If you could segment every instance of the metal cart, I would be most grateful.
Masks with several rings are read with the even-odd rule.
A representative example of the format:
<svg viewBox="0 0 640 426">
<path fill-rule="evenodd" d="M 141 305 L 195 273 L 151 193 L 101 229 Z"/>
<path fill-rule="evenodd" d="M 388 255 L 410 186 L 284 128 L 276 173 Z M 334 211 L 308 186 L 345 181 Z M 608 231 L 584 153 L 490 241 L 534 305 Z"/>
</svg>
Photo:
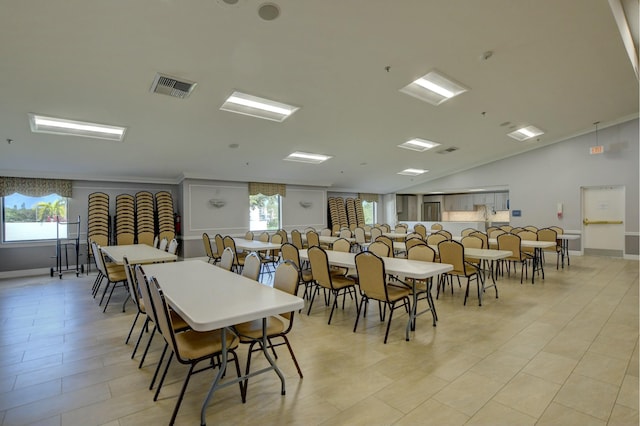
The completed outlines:
<svg viewBox="0 0 640 426">
<path fill-rule="evenodd" d="M 56 218 L 57 227 L 56 242 L 56 265 L 54 270 L 53 266 L 50 270 L 50 276 L 53 277 L 55 272 L 61 280 L 64 272 L 75 272 L 77 277 L 84 272 L 84 265 L 79 262 L 80 239 L 80 217 L 79 215 L 76 222 L 63 222 L 61 225 L 59 218 Z M 75 251 L 75 269 L 69 269 L 69 248 Z M 75 236 L 71 238 L 60 238 L 60 230 L 61 226 L 65 226 L 67 230 L 66 236 L 67 235 L 71 234 Z M 63 254 L 65 266 L 63 270 Z"/>
</svg>

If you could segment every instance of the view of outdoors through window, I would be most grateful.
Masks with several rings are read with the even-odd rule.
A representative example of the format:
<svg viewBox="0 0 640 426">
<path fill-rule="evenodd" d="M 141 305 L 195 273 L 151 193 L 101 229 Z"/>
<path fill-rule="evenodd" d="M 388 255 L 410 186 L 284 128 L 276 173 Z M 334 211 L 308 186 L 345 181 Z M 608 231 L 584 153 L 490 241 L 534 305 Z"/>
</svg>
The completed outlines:
<svg viewBox="0 0 640 426">
<path fill-rule="evenodd" d="M 52 194 L 42 197 L 30 197 L 15 193 L 11 195 L 3 197 L 4 237 L 4 242 L 56 239 L 57 231 L 56 223 L 58 219 L 65 224 L 67 220 L 67 199 L 56 194 Z M 67 238 L 67 226 L 60 226 L 60 238 Z"/>
<path fill-rule="evenodd" d="M 260 194 L 255 195 L 250 195 L 250 231 L 276 230 L 280 228 L 280 195 L 267 196 Z"/>
<path fill-rule="evenodd" d="M 376 223 L 376 203 L 374 200 L 373 202 L 363 201 L 362 204 L 364 216 L 364 220 L 365 224 L 372 225 Z"/>
</svg>

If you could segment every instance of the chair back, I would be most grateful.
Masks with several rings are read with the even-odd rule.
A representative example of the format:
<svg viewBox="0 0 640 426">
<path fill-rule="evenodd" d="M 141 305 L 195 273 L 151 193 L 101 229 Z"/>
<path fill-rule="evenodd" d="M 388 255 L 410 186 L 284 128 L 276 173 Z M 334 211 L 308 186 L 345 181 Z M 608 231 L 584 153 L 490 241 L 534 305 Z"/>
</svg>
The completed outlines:
<svg viewBox="0 0 640 426">
<path fill-rule="evenodd" d="M 537 241 L 538 236 L 537 235 L 537 231 L 535 232 L 529 230 L 526 230 L 519 232 L 518 235 L 521 239 L 522 240 L 533 241 Z"/>
<path fill-rule="evenodd" d="M 507 250 L 512 252 L 512 256 L 508 257 L 507 260 L 522 260 L 521 247 L 521 240 L 519 236 L 515 234 L 507 233 L 503 233 L 497 237 L 497 244 L 499 250 Z"/>
<path fill-rule="evenodd" d="M 433 245 L 437 246 L 440 242 L 445 241 L 447 240 L 446 236 L 442 234 L 438 233 L 430 234 L 427 238 L 427 244 L 429 245 Z"/>
<path fill-rule="evenodd" d="M 261 242 L 269 242 L 270 238 L 270 236 L 268 232 L 264 231 L 259 235 L 258 240 Z"/>
<path fill-rule="evenodd" d="M 377 242 L 381 242 L 385 244 L 389 247 L 389 257 L 394 257 L 394 252 L 393 241 L 389 237 L 382 235 L 378 237 L 377 237 L 375 241 Z"/>
<path fill-rule="evenodd" d="M 273 287 L 277 289 L 295 296 L 299 280 L 299 274 L 298 270 L 293 263 L 289 261 L 285 261 L 276 268 Z M 294 312 L 280 313 L 281 316 L 291 321 L 293 317 Z"/>
<path fill-rule="evenodd" d="M 343 238 L 340 238 L 334 242 L 332 246 L 332 247 L 334 251 L 345 252 L 350 252 L 351 248 L 351 245 L 349 241 Z"/>
<path fill-rule="evenodd" d="M 525 225 L 524 229 L 535 233 L 536 232 L 538 231 L 538 228 L 534 226 L 530 225 L 526 226 Z"/>
<path fill-rule="evenodd" d="M 323 236 L 332 236 L 332 230 L 328 228 L 324 228 L 320 231 L 320 235 Z M 310 231 L 305 231 L 308 232 Z M 314 230 L 313 232 L 315 232 Z"/>
<path fill-rule="evenodd" d="M 307 233 L 305 232 L 312 231 L 316 232 L 316 229 L 313 227 L 309 226 L 308 228 L 307 226 L 304 230 L 305 234 Z"/>
<path fill-rule="evenodd" d="M 446 239 L 450 240 L 452 239 L 452 235 L 451 232 L 444 230 L 439 230 L 437 233 L 446 237 Z"/>
<path fill-rule="evenodd" d="M 281 247 L 281 256 L 284 261 L 288 261 L 292 263 L 299 271 L 300 267 L 300 263 L 299 254 L 298 248 L 294 244 L 290 243 L 284 243 Z"/>
<path fill-rule="evenodd" d="M 223 238 L 221 234 L 216 234 L 214 238 L 215 238 L 216 251 L 216 255 L 219 257 L 221 256 L 224 250 L 224 243 Z"/>
<path fill-rule="evenodd" d="M 154 248 L 158 248 L 159 244 L 159 239 L 157 235 L 154 238 L 153 242 L 153 246 Z"/>
<path fill-rule="evenodd" d="M 159 244 L 158 249 L 164 251 L 166 251 L 167 247 L 169 242 L 167 238 L 162 238 L 162 239 Z"/>
<path fill-rule="evenodd" d="M 282 239 L 281 240 L 282 243 L 287 242 L 288 242 L 288 237 L 287 232 L 283 229 L 278 229 L 280 230 L 276 231 L 276 234 L 280 235 Z"/>
<path fill-rule="evenodd" d="M 355 261 L 360 290 L 369 298 L 386 301 L 388 297 L 386 281 L 386 274 L 383 260 L 375 254 L 369 251 L 365 251 L 355 255 Z"/>
<path fill-rule="evenodd" d="M 148 286 L 148 281 L 143 269 L 141 265 L 135 265 L 134 269 L 136 281 L 138 285 L 138 289 L 144 305 L 145 307 L 146 313 L 150 320 L 155 324 L 157 324 L 157 317 L 156 310 L 151 299 Z"/>
<path fill-rule="evenodd" d="M 507 233 L 503 230 L 499 229 L 494 229 L 488 234 L 489 238 L 494 239 L 492 238 L 497 238 L 498 236 Z"/>
<path fill-rule="evenodd" d="M 136 283 L 132 265 L 130 265 L 126 256 L 123 256 L 124 269 L 127 280 L 127 286 L 129 293 L 131 299 L 134 304 L 140 313 L 144 313 L 144 311 L 139 304 L 140 292 L 138 288 L 137 281 Z"/>
<path fill-rule="evenodd" d="M 303 243 L 301 234 L 301 232 L 295 229 L 291 231 L 291 243 L 299 250 L 303 248 Z"/>
<path fill-rule="evenodd" d="M 443 229 L 443 226 L 439 223 L 435 223 L 431 225 L 431 230 L 438 231 Z"/>
<path fill-rule="evenodd" d="M 413 247 L 417 245 L 426 245 L 426 242 L 419 238 L 410 238 L 405 241 L 405 246 L 407 251 L 411 249 Z"/>
<path fill-rule="evenodd" d="M 354 234 L 355 242 L 358 244 L 364 244 L 366 241 L 364 228 L 360 227 L 356 227 L 354 230 Z"/>
<path fill-rule="evenodd" d="M 513 228 L 513 226 L 507 225 L 502 225 L 504 226 L 500 226 L 499 229 L 501 229 L 505 231 L 506 232 L 511 232 L 511 231 Z"/>
<path fill-rule="evenodd" d="M 130 245 L 134 244 L 135 238 L 135 234 L 128 232 L 122 232 L 124 233 L 117 234 L 116 237 L 116 244 L 119 245 Z"/>
<path fill-rule="evenodd" d="M 557 235 L 562 235 L 564 232 L 565 231 L 561 228 L 556 226 L 551 226 L 548 228 L 555 231 Z"/>
<path fill-rule="evenodd" d="M 466 228 L 461 231 L 461 236 L 464 237 L 469 235 L 472 233 L 477 231 L 476 229 L 472 228 Z"/>
<path fill-rule="evenodd" d="M 382 224 L 379 226 L 383 229 L 383 233 L 387 233 L 391 232 L 391 230 L 390 225 L 386 224 Z"/>
<path fill-rule="evenodd" d="M 413 238 L 422 239 L 421 235 L 417 233 L 413 232 L 411 233 L 407 233 L 404 239 L 405 239 L 405 241 Z"/>
<path fill-rule="evenodd" d="M 441 263 L 449 264 L 453 265 L 453 273 L 456 273 L 466 275 L 466 271 L 464 259 L 464 246 L 459 242 L 451 240 L 447 240 L 439 243 L 438 248 L 440 260 Z"/>
<path fill-rule="evenodd" d="M 176 254 L 177 252 L 178 246 L 178 242 L 175 238 L 171 240 L 167 249 L 167 252 L 171 254 Z"/>
<path fill-rule="evenodd" d="M 221 257 L 221 259 L 218 265 L 220 267 L 226 270 L 230 271 L 233 265 L 235 257 L 234 253 L 232 249 L 228 247 L 226 247 L 223 251 Z"/>
<path fill-rule="evenodd" d="M 427 231 L 425 226 L 424 225 L 419 223 L 414 226 L 414 232 L 420 235 L 423 240 L 426 239 L 427 235 Z"/>
<path fill-rule="evenodd" d="M 484 243 L 482 239 L 476 236 L 471 235 L 463 237 L 460 241 L 465 248 L 473 248 L 482 249 Z"/>
<path fill-rule="evenodd" d="M 407 249 L 407 259 L 412 260 L 417 260 L 429 262 L 434 262 L 436 255 L 435 250 L 423 243 L 423 244 L 416 245 L 412 247 Z"/>
<path fill-rule="evenodd" d="M 255 281 L 257 281 L 259 277 L 261 268 L 261 260 L 256 252 L 252 252 L 246 256 L 243 269 L 241 275 L 245 277 L 249 278 Z"/>
<path fill-rule="evenodd" d="M 203 243 L 206 255 L 208 256 L 209 260 L 213 260 L 215 258 L 211 244 L 211 241 L 207 233 L 203 233 L 202 236 Z"/>
<path fill-rule="evenodd" d="M 224 246 L 226 250 L 226 248 L 230 248 L 232 251 L 234 258 L 232 263 L 237 264 L 237 252 L 236 248 L 235 241 L 231 236 L 227 235 L 227 236 L 223 237 Z"/>
<path fill-rule="evenodd" d="M 332 284 L 327 254 L 326 254 L 325 250 L 318 246 L 313 246 L 308 249 L 308 256 L 314 280 L 321 286 L 327 288 L 332 288 Z"/>
<path fill-rule="evenodd" d="M 547 241 L 556 243 L 556 247 L 551 247 L 544 250 L 551 251 L 555 251 L 559 249 L 557 234 L 555 230 L 549 228 L 540 229 L 537 233 L 537 237 L 538 241 Z"/>
<path fill-rule="evenodd" d="M 483 241 L 483 248 L 489 248 L 488 238 L 487 234 L 484 233 L 479 231 L 477 231 L 470 234 L 468 235 L 473 236 L 479 238 Z"/>
<path fill-rule="evenodd" d="M 244 236 L 245 240 L 253 240 L 254 238 L 254 233 L 250 231 L 247 231 Z"/>
<path fill-rule="evenodd" d="M 380 257 L 389 257 L 390 250 L 388 245 L 384 243 L 381 241 L 375 241 L 369 245 L 368 250 Z"/>
<path fill-rule="evenodd" d="M 341 238 L 350 238 L 352 237 L 352 233 L 350 229 L 346 229 L 346 228 L 341 230 L 338 236 Z"/>
<path fill-rule="evenodd" d="M 155 322 L 160 332 L 178 360 L 183 363 L 185 359 L 180 352 L 180 346 L 176 344 L 174 330 L 172 323 L 168 305 L 165 298 L 155 277 L 151 277 L 145 284 L 148 288 L 152 305 L 155 312 L 156 318 Z"/>
<path fill-rule="evenodd" d="M 407 232 L 407 226 L 402 224 L 399 224 L 395 226 L 394 232 L 397 233 L 401 233 L 406 234 Z"/>
<path fill-rule="evenodd" d="M 375 241 L 377 238 L 378 237 L 382 235 L 382 229 L 378 227 L 375 227 L 370 230 L 371 241 Z"/>
<path fill-rule="evenodd" d="M 104 259 L 100 247 L 96 242 L 92 240 L 91 243 L 94 260 L 97 268 L 99 272 L 106 276 L 106 268 L 104 264 Z"/>
<path fill-rule="evenodd" d="M 140 244 L 145 244 L 149 246 L 153 246 L 154 240 L 154 236 L 155 236 L 153 232 L 139 232 L 137 235 L 137 243 Z"/>
<path fill-rule="evenodd" d="M 306 233 L 307 245 L 309 248 L 315 246 L 320 246 L 320 243 L 318 234 L 314 231 L 309 231 Z"/>
</svg>

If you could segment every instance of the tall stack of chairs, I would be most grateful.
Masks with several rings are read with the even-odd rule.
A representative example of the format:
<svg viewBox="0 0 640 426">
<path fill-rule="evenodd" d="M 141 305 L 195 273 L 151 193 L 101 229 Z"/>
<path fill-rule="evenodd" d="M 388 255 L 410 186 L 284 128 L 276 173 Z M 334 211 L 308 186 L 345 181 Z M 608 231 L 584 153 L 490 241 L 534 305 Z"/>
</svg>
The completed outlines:
<svg viewBox="0 0 640 426">
<path fill-rule="evenodd" d="M 154 245 L 155 231 L 154 197 L 152 193 L 145 191 L 141 191 L 135 194 L 135 207 L 136 229 L 136 239 L 138 244 L 146 244 L 150 246 Z"/>
<path fill-rule="evenodd" d="M 109 245 L 110 241 L 110 232 L 109 195 L 101 192 L 96 192 L 88 195 L 88 216 L 87 221 L 88 225 L 87 236 L 87 266 L 87 271 L 90 272 L 91 258 L 93 255 L 91 241 L 95 241 L 98 245 L 103 246 Z"/>
<path fill-rule="evenodd" d="M 155 193 L 156 203 L 158 228 L 158 236 L 160 240 L 166 238 L 168 242 L 175 238 L 176 234 L 174 218 L 174 212 L 173 201 L 171 193 L 167 191 L 163 191 Z"/>
<path fill-rule="evenodd" d="M 355 203 L 353 198 L 347 198 L 345 202 L 346 206 L 346 211 L 347 215 L 348 225 L 351 229 L 352 224 L 354 229 L 357 225 L 357 220 Z"/>
<path fill-rule="evenodd" d="M 363 227 L 365 224 L 364 214 L 362 204 L 362 202 L 360 198 L 356 198 L 354 201 L 355 208 L 356 212 L 356 223 L 358 227 Z"/>
<path fill-rule="evenodd" d="M 135 200 L 133 196 L 128 194 L 121 194 L 116 197 L 115 226 L 115 239 L 117 245 L 127 245 L 134 244 L 135 240 Z"/>
</svg>

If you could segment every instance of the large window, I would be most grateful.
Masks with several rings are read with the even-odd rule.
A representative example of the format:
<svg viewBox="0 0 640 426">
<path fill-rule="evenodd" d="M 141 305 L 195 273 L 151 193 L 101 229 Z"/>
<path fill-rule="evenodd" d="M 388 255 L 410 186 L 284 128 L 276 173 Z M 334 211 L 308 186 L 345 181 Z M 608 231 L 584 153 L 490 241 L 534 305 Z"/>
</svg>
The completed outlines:
<svg viewBox="0 0 640 426">
<path fill-rule="evenodd" d="M 275 230 L 280 229 L 280 219 L 281 215 L 280 204 L 280 196 L 278 195 L 267 196 L 260 194 L 255 195 L 250 195 L 250 215 L 249 222 L 251 231 L 256 231 Z"/>
<path fill-rule="evenodd" d="M 377 221 L 377 202 L 362 201 L 362 205 L 365 223 L 365 224 L 370 225 L 374 225 Z"/>
<path fill-rule="evenodd" d="M 15 193 L 3 197 L 3 206 L 4 242 L 44 240 L 57 239 L 57 220 L 62 224 L 59 229 L 61 238 L 67 238 L 67 199 L 56 194 L 39 197 L 26 196 L 19 193 Z"/>
</svg>

